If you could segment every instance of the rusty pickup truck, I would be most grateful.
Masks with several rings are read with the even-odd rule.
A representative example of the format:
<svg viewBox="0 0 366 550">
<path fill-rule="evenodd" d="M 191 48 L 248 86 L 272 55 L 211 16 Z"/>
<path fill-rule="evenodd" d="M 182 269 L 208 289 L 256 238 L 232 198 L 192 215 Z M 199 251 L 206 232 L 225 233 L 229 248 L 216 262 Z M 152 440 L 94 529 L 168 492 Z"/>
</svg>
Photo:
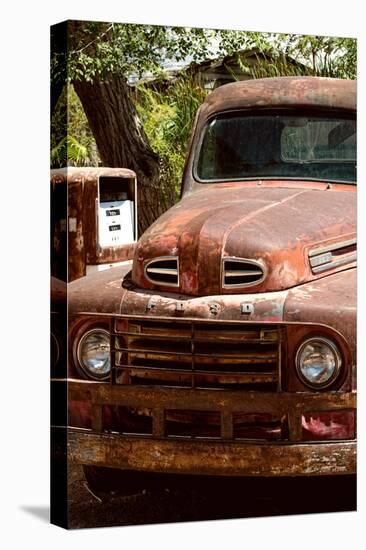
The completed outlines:
<svg viewBox="0 0 366 550">
<path fill-rule="evenodd" d="M 212 91 L 199 109 L 193 128 L 182 184 L 181 200 L 163 215 L 138 239 L 131 271 L 123 277 L 116 268 L 69 284 L 68 458 L 84 465 L 87 474 L 105 468 L 134 471 L 226 476 L 306 476 L 356 473 L 356 81 L 310 77 L 283 77 L 230 83 Z"/>
</svg>

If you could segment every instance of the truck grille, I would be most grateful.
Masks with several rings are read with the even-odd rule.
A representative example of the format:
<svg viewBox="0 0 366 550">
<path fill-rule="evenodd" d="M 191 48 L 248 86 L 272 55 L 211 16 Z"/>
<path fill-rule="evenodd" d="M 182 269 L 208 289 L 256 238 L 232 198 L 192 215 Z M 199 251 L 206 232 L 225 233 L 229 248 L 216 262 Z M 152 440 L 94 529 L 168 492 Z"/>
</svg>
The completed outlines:
<svg viewBox="0 0 366 550">
<path fill-rule="evenodd" d="M 260 263 L 253 260 L 233 258 L 223 258 L 222 281 L 223 288 L 234 288 L 245 287 L 255 285 L 262 281 L 264 278 L 264 270 Z"/>
<path fill-rule="evenodd" d="M 145 276 L 151 283 L 167 286 L 179 287 L 179 262 L 177 257 L 162 257 L 153 260 L 147 263 L 145 267 Z"/>
<path fill-rule="evenodd" d="M 168 321 L 160 320 L 140 320 L 115 318 L 112 336 L 112 346 L 114 377 L 115 382 L 121 384 L 146 385 L 222 389 L 238 389 L 256 391 L 276 391 L 279 383 L 282 333 L 282 329 L 278 326 L 225 322 L 221 323 L 195 320 Z"/>
</svg>

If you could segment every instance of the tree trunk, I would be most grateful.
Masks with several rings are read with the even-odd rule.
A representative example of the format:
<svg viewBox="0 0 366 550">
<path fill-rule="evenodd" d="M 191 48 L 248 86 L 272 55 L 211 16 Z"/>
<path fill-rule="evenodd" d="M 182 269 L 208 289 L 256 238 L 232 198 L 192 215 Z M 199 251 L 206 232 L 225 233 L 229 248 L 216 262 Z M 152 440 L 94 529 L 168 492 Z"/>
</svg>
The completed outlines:
<svg viewBox="0 0 366 550">
<path fill-rule="evenodd" d="M 173 204 L 173 193 L 163 187 L 160 175 L 160 163 L 158 155 L 151 149 L 146 135 L 140 122 L 125 78 L 119 75 L 109 75 L 107 80 L 102 81 L 96 77 L 92 82 L 80 80 L 74 82 L 74 87 L 83 107 L 96 142 L 103 165 L 110 167 L 122 167 L 134 170 L 137 174 L 138 190 L 138 200 L 139 234 L 141 235 L 154 220 Z"/>
</svg>

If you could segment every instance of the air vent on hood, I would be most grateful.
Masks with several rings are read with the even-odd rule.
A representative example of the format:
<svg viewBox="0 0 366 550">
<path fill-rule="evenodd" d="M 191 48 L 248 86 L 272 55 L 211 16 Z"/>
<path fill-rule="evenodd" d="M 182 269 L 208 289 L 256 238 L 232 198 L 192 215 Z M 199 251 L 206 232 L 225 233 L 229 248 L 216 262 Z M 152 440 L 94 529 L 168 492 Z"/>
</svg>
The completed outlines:
<svg viewBox="0 0 366 550">
<path fill-rule="evenodd" d="M 223 287 L 228 288 L 232 288 L 252 286 L 257 284 L 263 280 L 265 275 L 264 270 L 260 263 L 254 260 L 233 258 L 223 258 Z"/>
<path fill-rule="evenodd" d="M 155 284 L 167 286 L 179 287 L 179 262 L 177 257 L 161 257 L 153 260 L 147 263 L 145 267 L 145 275 L 147 279 L 151 282 Z"/>
</svg>

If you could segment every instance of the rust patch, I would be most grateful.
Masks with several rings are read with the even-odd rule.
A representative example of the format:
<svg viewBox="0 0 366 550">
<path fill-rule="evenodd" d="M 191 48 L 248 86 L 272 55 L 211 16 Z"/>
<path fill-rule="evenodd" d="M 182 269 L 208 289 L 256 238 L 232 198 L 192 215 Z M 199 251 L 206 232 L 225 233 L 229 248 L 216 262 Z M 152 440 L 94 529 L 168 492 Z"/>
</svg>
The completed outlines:
<svg viewBox="0 0 366 550">
<path fill-rule="evenodd" d="M 76 430 L 68 430 L 68 455 L 70 460 L 78 463 L 134 470 L 203 475 L 250 476 L 299 476 L 350 474 L 356 472 L 356 444 L 352 442 L 346 443 L 301 444 L 286 446 L 267 445 L 263 446 L 246 443 L 235 444 L 231 443 L 162 441 L 150 440 L 80 432 Z"/>
</svg>

